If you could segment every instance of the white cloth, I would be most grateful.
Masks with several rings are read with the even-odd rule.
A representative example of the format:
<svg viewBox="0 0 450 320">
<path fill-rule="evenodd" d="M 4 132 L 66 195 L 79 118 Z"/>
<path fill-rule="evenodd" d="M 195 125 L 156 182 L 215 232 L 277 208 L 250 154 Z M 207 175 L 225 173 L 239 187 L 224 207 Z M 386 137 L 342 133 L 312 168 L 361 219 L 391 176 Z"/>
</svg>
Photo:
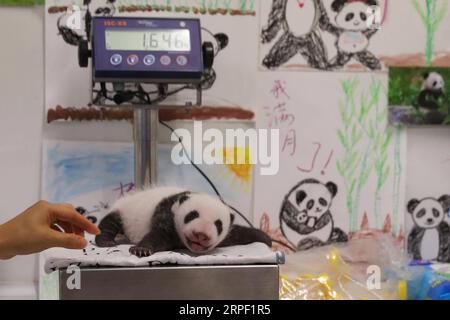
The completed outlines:
<svg viewBox="0 0 450 320">
<path fill-rule="evenodd" d="M 129 253 L 130 245 L 121 245 L 116 247 L 106 248 L 99 248 L 91 242 L 84 250 L 71 250 L 59 248 L 50 249 L 43 253 L 45 263 L 44 267 L 47 274 L 60 269 L 66 268 L 71 265 L 76 265 L 80 267 L 144 267 L 168 264 L 183 265 L 234 265 L 257 264 L 283 264 L 285 259 L 283 252 L 274 252 L 266 245 L 262 243 L 253 243 L 248 245 L 217 248 L 211 252 L 205 255 L 197 255 L 186 250 L 159 252 L 144 258 L 139 258 Z"/>
</svg>

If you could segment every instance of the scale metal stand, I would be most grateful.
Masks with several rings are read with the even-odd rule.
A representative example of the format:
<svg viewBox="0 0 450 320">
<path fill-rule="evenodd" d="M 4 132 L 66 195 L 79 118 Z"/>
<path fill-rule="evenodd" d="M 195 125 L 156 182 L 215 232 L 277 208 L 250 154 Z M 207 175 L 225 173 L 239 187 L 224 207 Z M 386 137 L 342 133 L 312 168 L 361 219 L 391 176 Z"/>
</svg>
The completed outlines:
<svg viewBox="0 0 450 320">
<path fill-rule="evenodd" d="M 247 300 L 275 300 L 279 298 L 279 269 L 277 263 L 267 265 L 238 265 L 216 266 L 163 266 L 143 268 L 82 268 L 80 272 L 81 278 L 81 289 L 72 290 L 67 287 L 67 280 L 72 275 L 63 269 L 59 271 L 59 298 L 63 300 L 80 299 L 117 299 L 180 300 L 234 300 L 238 299 Z M 137 191 L 157 182 L 157 149 L 158 113 L 161 108 L 174 108 L 198 106 L 202 106 L 202 84 L 198 81 L 191 84 L 191 88 L 196 90 L 196 103 L 188 102 L 183 106 L 165 106 L 158 103 L 150 104 L 138 104 L 131 102 L 122 106 L 131 107 L 134 111 L 134 120 L 133 124 L 135 167 L 135 184 Z M 87 61 L 91 54 L 86 41 L 79 45 L 79 61 L 81 67 L 87 67 Z M 205 68 L 210 70 L 214 57 L 212 45 L 203 45 L 203 61 Z M 153 84 L 161 84 L 161 82 L 147 82 L 143 82 Z M 106 79 L 113 83 L 118 79 Z M 108 18 L 108 23 L 114 22 L 112 18 Z M 117 107 L 117 105 L 102 105 L 112 107 Z M 137 22 L 130 19 L 129 24 Z M 127 18 L 116 18 L 122 20 Z M 94 81 L 92 88 L 96 85 Z M 170 80 L 164 83 L 171 83 Z"/>
</svg>

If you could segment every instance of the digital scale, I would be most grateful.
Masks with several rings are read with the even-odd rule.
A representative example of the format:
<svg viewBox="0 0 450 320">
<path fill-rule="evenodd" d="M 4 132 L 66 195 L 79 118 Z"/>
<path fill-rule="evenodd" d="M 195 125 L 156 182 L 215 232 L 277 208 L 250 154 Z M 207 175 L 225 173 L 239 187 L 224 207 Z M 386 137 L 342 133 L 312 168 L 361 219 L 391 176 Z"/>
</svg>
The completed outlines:
<svg viewBox="0 0 450 320">
<path fill-rule="evenodd" d="M 137 189 L 142 189 L 156 181 L 158 108 L 181 108 L 192 107 L 194 103 L 164 106 L 160 103 L 173 93 L 186 89 L 196 90 L 196 105 L 201 106 L 202 90 L 214 73 L 212 67 L 215 55 L 228 44 L 228 37 L 223 34 L 214 35 L 220 49 L 215 52 L 212 42 L 202 42 L 201 32 L 202 30 L 199 19 L 137 17 L 93 17 L 87 31 L 87 39 L 78 42 L 78 57 L 80 67 L 87 67 L 91 58 L 93 93 L 96 87 L 100 87 L 93 104 L 110 107 L 128 106 L 134 109 L 135 183 Z M 137 268 L 81 268 L 82 290 L 68 290 L 66 285 L 68 274 L 64 269 L 58 271 L 58 293 L 60 299 L 130 299 L 205 300 L 210 299 L 233 300 L 239 299 L 252 300 L 261 300 L 278 299 L 279 285 L 279 273 L 278 264 L 213 266 L 184 266 Z M 157 90 L 145 91 L 143 85 L 153 85 Z M 108 100 L 115 101 L 113 105 L 98 103 Z M 172 85 L 181 85 L 181 89 L 169 90 Z"/>
<path fill-rule="evenodd" d="M 216 52 L 211 42 L 202 43 L 200 19 L 137 17 L 93 17 L 89 28 L 90 32 L 87 36 L 87 40 L 80 41 L 78 48 L 78 58 L 80 67 L 87 68 L 92 57 L 92 104 L 109 107 L 126 106 L 134 109 L 135 167 L 135 184 L 137 188 L 142 188 L 151 184 L 156 178 L 157 158 L 156 154 L 157 142 L 158 108 L 188 108 L 202 105 L 202 90 L 211 71 Z M 183 90 L 196 90 L 196 102 L 188 101 L 182 104 L 161 105 L 170 96 Z M 177 87 L 171 91 L 170 86 Z M 223 39 L 223 35 L 219 34 L 219 38 Z M 151 85 L 152 89 L 144 88 Z"/>
<path fill-rule="evenodd" d="M 199 83 L 204 71 L 200 21 L 196 19 L 138 18 L 95 18 L 92 25 L 93 29 L 92 39 L 93 43 L 93 80 L 97 82 L 124 80 L 131 82 L 176 83 Z"/>
</svg>

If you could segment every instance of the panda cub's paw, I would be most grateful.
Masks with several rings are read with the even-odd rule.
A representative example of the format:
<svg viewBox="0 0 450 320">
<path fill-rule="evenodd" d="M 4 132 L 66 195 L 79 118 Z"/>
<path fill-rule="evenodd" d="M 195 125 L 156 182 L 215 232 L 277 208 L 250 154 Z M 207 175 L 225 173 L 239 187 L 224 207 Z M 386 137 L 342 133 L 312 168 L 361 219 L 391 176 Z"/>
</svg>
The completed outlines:
<svg viewBox="0 0 450 320">
<path fill-rule="evenodd" d="M 150 249 L 148 248 L 136 246 L 134 246 L 129 249 L 130 254 L 134 255 L 140 258 L 147 257 L 151 255 L 152 255 L 152 253 Z"/>
</svg>

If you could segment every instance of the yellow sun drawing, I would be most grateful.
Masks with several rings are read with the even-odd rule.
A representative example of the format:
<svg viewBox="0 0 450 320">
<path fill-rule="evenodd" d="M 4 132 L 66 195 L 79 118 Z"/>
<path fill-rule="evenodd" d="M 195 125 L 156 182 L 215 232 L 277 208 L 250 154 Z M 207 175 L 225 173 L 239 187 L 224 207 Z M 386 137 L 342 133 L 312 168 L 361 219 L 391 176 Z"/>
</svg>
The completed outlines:
<svg viewBox="0 0 450 320">
<path fill-rule="evenodd" d="M 225 147 L 221 150 L 219 150 L 220 156 L 223 160 L 224 165 L 219 166 L 221 173 L 221 178 L 224 179 L 229 180 L 232 187 L 238 187 L 245 192 L 249 192 L 251 188 L 252 170 L 253 166 L 251 163 L 251 153 L 249 147 L 231 147 L 229 148 Z"/>
</svg>

